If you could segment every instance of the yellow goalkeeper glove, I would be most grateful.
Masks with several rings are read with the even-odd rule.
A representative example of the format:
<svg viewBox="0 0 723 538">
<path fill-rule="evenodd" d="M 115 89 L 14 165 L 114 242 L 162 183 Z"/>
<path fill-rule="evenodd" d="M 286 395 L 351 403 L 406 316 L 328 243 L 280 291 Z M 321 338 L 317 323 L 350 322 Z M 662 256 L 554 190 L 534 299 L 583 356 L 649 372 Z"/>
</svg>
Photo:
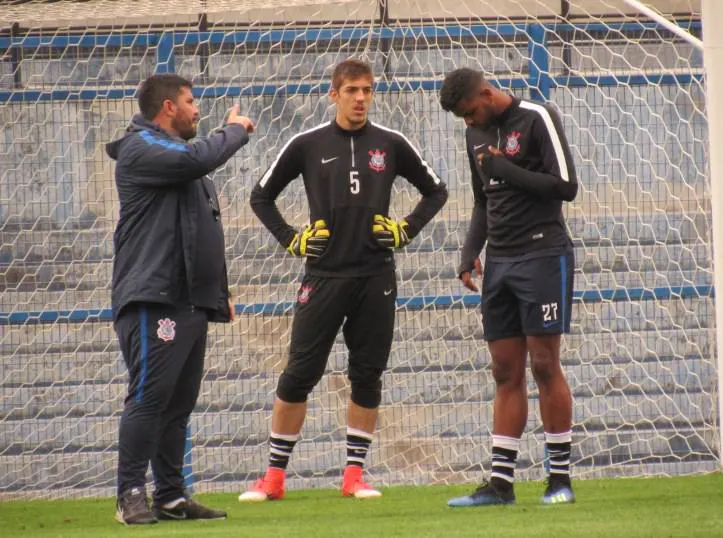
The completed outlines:
<svg viewBox="0 0 723 538">
<path fill-rule="evenodd" d="M 372 232 L 376 240 L 381 246 L 389 248 L 400 248 L 405 246 L 411 241 L 407 231 L 408 225 L 406 220 L 396 221 L 378 214 L 374 216 Z"/>
<path fill-rule="evenodd" d="M 286 248 L 288 252 L 295 256 L 304 256 L 313 258 L 320 257 L 327 247 L 331 235 L 326 223 L 324 220 L 319 219 L 312 224 L 306 226 L 300 233 L 296 233 L 289 244 Z"/>
</svg>

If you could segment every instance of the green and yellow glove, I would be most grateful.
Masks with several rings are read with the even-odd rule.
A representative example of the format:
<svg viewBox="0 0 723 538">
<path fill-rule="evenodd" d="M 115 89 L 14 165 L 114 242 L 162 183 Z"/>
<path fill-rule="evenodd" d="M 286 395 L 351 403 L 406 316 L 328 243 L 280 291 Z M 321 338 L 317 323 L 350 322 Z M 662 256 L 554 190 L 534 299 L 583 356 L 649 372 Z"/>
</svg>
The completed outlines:
<svg viewBox="0 0 723 538">
<path fill-rule="evenodd" d="M 312 224 L 306 226 L 300 233 L 296 233 L 289 244 L 285 249 L 294 256 L 304 256 L 314 258 L 320 257 L 327 247 L 331 235 L 326 223 L 324 220 L 319 219 Z"/>
<path fill-rule="evenodd" d="M 407 231 L 408 225 L 406 220 L 397 221 L 378 214 L 374 216 L 372 232 L 376 240 L 381 246 L 389 248 L 401 248 L 405 246 L 411 241 Z"/>
</svg>

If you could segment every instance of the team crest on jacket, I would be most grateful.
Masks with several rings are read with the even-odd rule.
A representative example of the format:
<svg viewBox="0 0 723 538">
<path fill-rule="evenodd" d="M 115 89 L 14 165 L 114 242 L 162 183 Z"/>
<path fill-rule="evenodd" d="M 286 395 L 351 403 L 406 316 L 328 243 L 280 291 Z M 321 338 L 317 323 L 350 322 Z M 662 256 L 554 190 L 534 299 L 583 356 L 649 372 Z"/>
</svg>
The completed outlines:
<svg viewBox="0 0 723 538">
<path fill-rule="evenodd" d="M 157 334 L 158 338 L 166 342 L 174 340 L 175 336 L 175 328 L 176 322 L 169 319 L 170 318 L 165 318 L 158 321 L 158 325 Z"/>
<path fill-rule="evenodd" d="M 379 172 L 383 172 L 386 167 L 386 162 L 385 157 L 386 153 L 378 149 L 369 152 L 370 157 L 369 166 L 373 171 Z"/>
<path fill-rule="evenodd" d="M 520 148 L 521 150 L 519 139 L 522 133 L 514 131 L 507 136 L 505 148 L 505 153 L 509 156 L 515 155 L 520 152 Z"/>
<path fill-rule="evenodd" d="M 311 292 L 313 291 L 313 287 L 309 286 L 302 286 L 300 291 L 298 295 L 298 302 L 302 304 L 306 304 L 309 301 Z"/>
</svg>

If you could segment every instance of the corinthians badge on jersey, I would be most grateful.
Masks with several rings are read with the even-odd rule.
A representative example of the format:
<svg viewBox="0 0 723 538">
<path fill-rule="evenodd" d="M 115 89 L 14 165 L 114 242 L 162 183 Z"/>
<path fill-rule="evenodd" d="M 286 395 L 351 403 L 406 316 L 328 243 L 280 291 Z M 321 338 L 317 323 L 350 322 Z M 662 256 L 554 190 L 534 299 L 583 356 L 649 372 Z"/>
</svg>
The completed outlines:
<svg viewBox="0 0 723 538">
<path fill-rule="evenodd" d="M 370 158 L 369 165 L 370 169 L 376 172 L 383 172 L 386 167 L 386 162 L 385 158 L 386 152 L 381 151 L 378 149 L 374 149 L 376 150 L 369 151 Z"/>
<path fill-rule="evenodd" d="M 505 154 L 509 156 L 515 155 L 519 153 L 521 149 L 519 139 L 522 133 L 514 131 L 507 136 L 505 148 Z"/>
</svg>

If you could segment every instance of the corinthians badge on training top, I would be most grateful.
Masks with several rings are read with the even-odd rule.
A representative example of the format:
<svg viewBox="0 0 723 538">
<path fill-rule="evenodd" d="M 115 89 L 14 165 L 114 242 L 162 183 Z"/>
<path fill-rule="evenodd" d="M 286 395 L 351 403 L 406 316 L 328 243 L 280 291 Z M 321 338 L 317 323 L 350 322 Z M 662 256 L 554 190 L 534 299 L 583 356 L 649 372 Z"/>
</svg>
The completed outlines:
<svg viewBox="0 0 723 538">
<path fill-rule="evenodd" d="M 386 153 L 377 149 L 369 152 L 370 158 L 369 165 L 370 169 L 377 172 L 381 172 L 385 170 L 386 164 L 385 157 Z"/>
<path fill-rule="evenodd" d="M 511 156 L 515 155 L 520 152 L 521 147 L 519 141 L 521 134 L 520 132 L 514 131 L 508 135 L 506 140 L 505 151 L 506 155 Z"/>
</svg>

